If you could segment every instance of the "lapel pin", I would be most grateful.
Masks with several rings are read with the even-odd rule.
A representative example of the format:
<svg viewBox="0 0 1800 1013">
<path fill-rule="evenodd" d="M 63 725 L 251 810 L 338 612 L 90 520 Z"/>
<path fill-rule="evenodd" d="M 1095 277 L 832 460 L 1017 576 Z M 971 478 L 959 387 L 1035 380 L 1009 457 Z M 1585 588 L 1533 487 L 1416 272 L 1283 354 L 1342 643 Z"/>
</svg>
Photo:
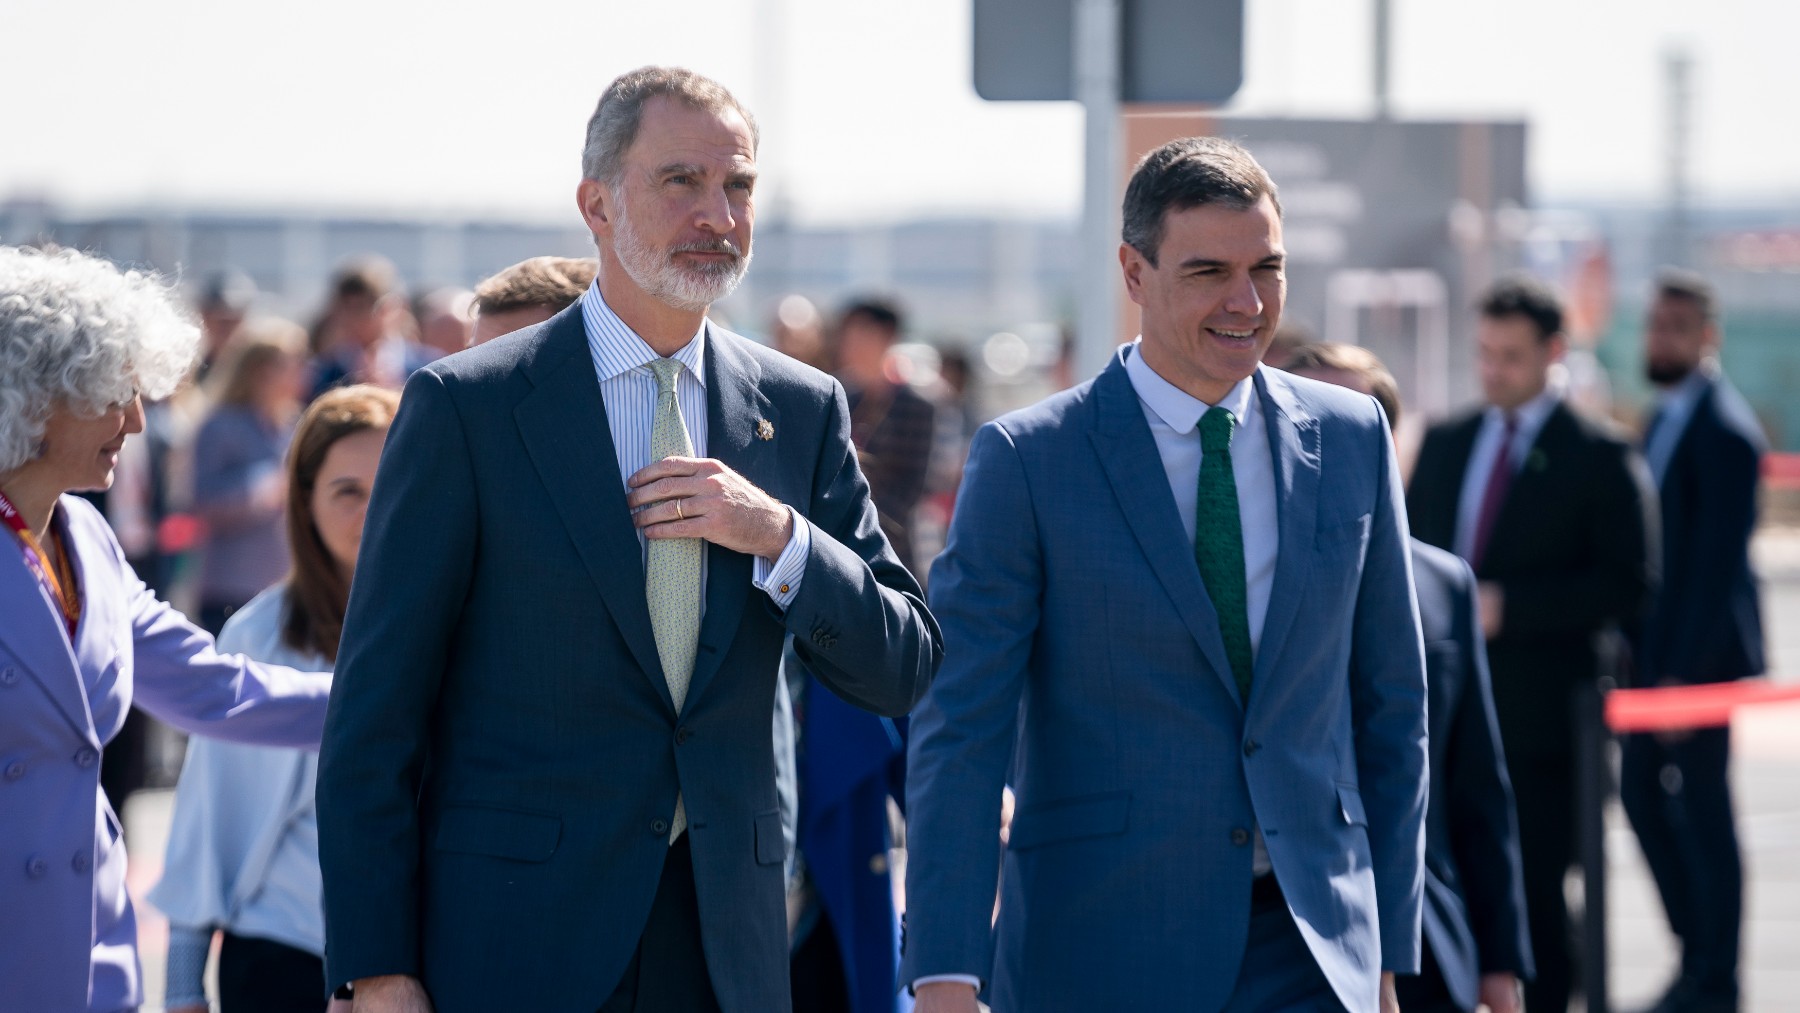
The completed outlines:
<svg viewBox="0 0 1800 1013">
<path fill-rule="evenodd" d="M 774 427 L 772 422 L 766 419 L 762 419 L 757 422 L 757 436 L 762 440 L 767 441 L 774 439 Z"/>
</svg>

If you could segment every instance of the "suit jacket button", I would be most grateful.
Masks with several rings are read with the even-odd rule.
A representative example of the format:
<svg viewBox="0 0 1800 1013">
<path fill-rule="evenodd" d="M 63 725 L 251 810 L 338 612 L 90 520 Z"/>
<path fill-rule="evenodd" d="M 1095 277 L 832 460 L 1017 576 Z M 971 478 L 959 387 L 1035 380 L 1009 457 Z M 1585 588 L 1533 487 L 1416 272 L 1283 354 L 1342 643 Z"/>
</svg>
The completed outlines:
<svg viewBox="0 0 1800 1013">
<path fill-rule="evenodd" d="M 72 864 L 74 871 L 81 874 L 85 874 L 90 870 L 92 862 L 92 858 L 90 854 L 85 852 L 79 852 L 73 856 Z"/>
<path fill-rule="evenodd" d="M 1251 757 L 1261 748 L 1260 744 L 1254 740 L 1247 740 L 1243 747 L 1243 752 L 1246 757 Z"/>
<path fill-rule="evenodd" d="M 27 769 L 26 764 L 22 761 L 14 761 L 6 766 L 4 773 L 5 778 L 10 781 L 14 781 L 23 777 Z"/>
<path fill-rule="evenodd" d="M 669 823 L 661 818 L 651 821 L 650 828 L 651 833 L 655 835 L 666 835 L 669 830 Z"/>
<path fill-rule="evenodd" d="M 1239 846 L 1243 846 L 1249 843 L 1250 839 L 1250 834 L 1245 828 L 1234 828 L 1231 832 L 1231 840 L 1234 845 Z"/>
<path fill-rule="evenodd" d="M 685 744 L 690 738 L 692 733 L 688 727 L 684 726 L 678 728 L 675 736 L 675 740 L 678 745 Z"/>
<path fill-rule="evenodd" d="M 28 877 L 34 879 L 41 878 L 47 871 L 47 864 L 40 858 L 34 855 L 27 859 L 25 870 Z"/>
<path fill-rule="evenodd" d="M 0 668 L 0 685 L 11 686 L 17 683 L 19 679 L 19 675 L 16 669 L 9 667 L 4 668 Z"/>
<path fill-rule="evenodd" d="M 92 768 L 98 760 L 98 753 L 90 747 L 84 747 L 75 755 L 74 759 L 78 766 L 85 768 Z"/>
</svg>

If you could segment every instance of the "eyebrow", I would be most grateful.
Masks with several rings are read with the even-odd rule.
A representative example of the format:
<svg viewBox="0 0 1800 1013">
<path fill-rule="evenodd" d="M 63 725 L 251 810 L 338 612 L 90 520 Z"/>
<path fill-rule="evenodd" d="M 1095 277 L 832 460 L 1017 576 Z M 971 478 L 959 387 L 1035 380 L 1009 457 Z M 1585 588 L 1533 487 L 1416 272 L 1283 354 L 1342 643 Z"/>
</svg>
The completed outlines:
<svg viewBox="0 0 1800 1013">
<path fill-rule="evenodd" d="M 1180 270 L 1190 270 L 1204 268 L 1230 268 L 1230 262 L 1214 259 L 1196 257 L 1181 262 L 1179 266 Z M 1279 252 L 1268 255 L 1257 261 L 1255 266 L 1275 265 L 1279 266 L 1285 264 L 1285 252 Z"/>
<path fill-rule="evenodd" d="M 708 176 L 708 169 L 697 163 L 676 162 L 665 164 L 657 169 L 655 175 L 659 178 L 675 175 Z M 752 167 L 731 169 L 727 174 L 727 180 L 733 182 L 754 182 L 757 178 L 757 171 Z"/>
</svg>

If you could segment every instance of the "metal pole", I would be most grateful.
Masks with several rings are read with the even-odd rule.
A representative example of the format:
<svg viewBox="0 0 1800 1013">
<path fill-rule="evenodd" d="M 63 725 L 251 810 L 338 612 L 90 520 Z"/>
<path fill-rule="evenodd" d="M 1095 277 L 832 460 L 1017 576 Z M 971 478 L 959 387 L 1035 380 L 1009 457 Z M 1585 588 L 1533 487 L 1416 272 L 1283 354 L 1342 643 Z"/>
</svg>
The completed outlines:
<svg viewBox="0 0 1800 1013">
<path fill-rule="evenodd" d="M 1611 682 L 1603 679 L 1599 685 L 1578 687 L 1576 700 L 1578 841 L 1584 891 L 1581 933 L 1581 975 L 1588 1013 L 1608 1013 L 1607 877 L 1605 839 L 1605 811 L 1611 792 L 1608 750 L 1609 737 L 1604 718 L 1604 694 Z"/>
<path fill-rule="evenodd" d="M 1121 33 L 1122 0 L 1075 0 L 1073 50 L 1075 56 L 1076 96 L 1085 110 L 1085 164 L 1076 339 L 1075 378 L 1081 381 L 1098 373 L 1105 366 L 1119 340 L 1117 291 L 1121 274 L 1117 256 L 1119 241 L 1119 204 Z"/>
<path fill-rule="evenodd" d="M 1392 15 L 1391 0 L 1374 0 L 1373 52 L 1372 57 L 1374 112 L 1375 118 L 1383 120 L 1391 118 L 1391 84 L 1390 80 Z"/>
</svg>

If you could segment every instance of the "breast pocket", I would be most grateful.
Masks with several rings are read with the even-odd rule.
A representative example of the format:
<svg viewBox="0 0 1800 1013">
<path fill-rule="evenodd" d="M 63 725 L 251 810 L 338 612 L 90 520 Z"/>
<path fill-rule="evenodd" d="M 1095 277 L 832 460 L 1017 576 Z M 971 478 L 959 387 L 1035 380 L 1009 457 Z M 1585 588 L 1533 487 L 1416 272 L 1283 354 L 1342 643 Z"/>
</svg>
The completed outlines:
<svg viewBox="0 0 1800 1013">
<path fill-rule="evenodd" d="M 1366 513 L 1347 521 L 1336 520 L 1328 522 L 1322 522 L 1315 537 L 1315 547 L 1321 551 L 1334 549 L 1341 546 L 1361 546 L 1367 543 L 1372 523 L 1372 515 Z"/>
</svg>

